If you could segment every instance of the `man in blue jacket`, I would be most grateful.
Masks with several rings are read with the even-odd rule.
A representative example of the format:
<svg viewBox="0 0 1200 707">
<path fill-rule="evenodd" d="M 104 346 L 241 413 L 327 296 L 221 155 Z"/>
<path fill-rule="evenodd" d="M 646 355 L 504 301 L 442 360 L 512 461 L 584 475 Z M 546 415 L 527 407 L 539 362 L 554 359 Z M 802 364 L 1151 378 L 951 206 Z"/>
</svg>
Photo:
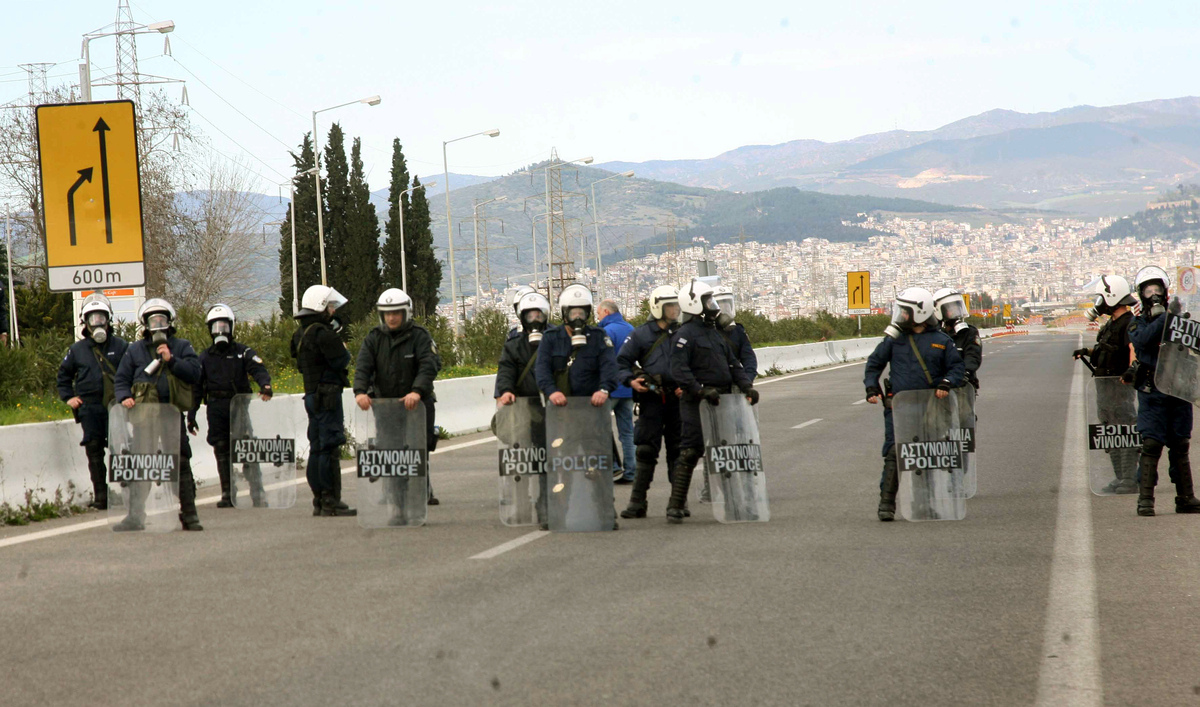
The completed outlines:
<svg viewBox="0 0 1200 707">
<path fill-rule="evenodd" d="M 614 404 L 613 412 L 616 419 L 618 434 L 622 449 L 624 467 L 622 477 L 617 479 L 615 483 L 632 483 L 635 476 L 634 446 L 633 395 L 631 388 L 621 383 L 611 394 Z M 615 351 L 619 352 L 634 329 L 624 319 L 616 302 L 610 299 L 606 299 L 601 302 L 597 312 L 599 323 L 612 342 Z"/>
<path fill-rule="evenodd" d="M 141 402 L 174 404 L 180 411 L 180 450 L 181 458 L 179 487 L 180 521 L 184 530 L 202 531 L 195 503 L 196 487 L 190 464 L 192 454 L 183 417 L 192 407 L 193 386 L 201 381 L 201 362 L 189 341 L 175 337 L 175 310 L 167 301 L 155 298 L 146 301 L 139 310 L 138 315 L 144 327 L 143 338 L 129 346 L 115 376 L 115 399 L 129 410 Z M 144 530 L 144 499 L 131 499 L 131 513 L 120 523 L 114 526 L 114 531 Z"/>
<path fill-rule="evenodd" d="M 102 294 L 94 294 L 85 299 L 81 313 L 84 338 L 72 344 L 60 365 L 57 377 L 57 391 L 60 399 L 73 409 L 76 422 L 82 426 L 83 438 L 81 444 L 85 449 L 93 490 L 93 499 L 89 506 L 101 510 L 107 509 L 107 470 L 105 452 L 108 445 L 108 407 L 113 401 L 115 393 L 114 378 L 128 347 L 127 343 L 111 331 L 112 310 L 109 301 Z"/>
<path fill-rule="evenodd" d="M 937 326 L 932 294 L 921 288 L 908 288 L 898 295 L 893 307 L 892 321 L 885 331 L 884 338 L 867 360 L 864 382 L 867 401 L 872 404 L 884 401 L 885 439 L 882 451 L 884 462 L 880 485 L 881 492 L 878 514 L 880 521 L 893 521 L 895 512 L 895 498 L 899 484 L 891 401 L 893 395 L 901 391 L 935 389 L 937 398 L 947 398 L 950 390 L 965 384 L 965 366 L 952 339 Z M 885 367 L 889 368 L 889 377 L 880 388 L 880 377 Z"/>
</svg>

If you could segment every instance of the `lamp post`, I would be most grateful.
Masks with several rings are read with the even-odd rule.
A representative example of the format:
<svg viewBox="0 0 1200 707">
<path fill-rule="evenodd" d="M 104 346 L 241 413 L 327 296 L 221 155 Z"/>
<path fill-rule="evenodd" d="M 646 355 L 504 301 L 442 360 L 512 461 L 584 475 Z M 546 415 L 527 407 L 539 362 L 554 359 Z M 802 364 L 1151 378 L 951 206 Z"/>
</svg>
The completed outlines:
<svg viewBox="0 0 1200 707">
<path fill-rule="evenodd" d="M 290 190 L 290 198 L 289 205 L 291 217 L 291 271 L 293 295 L 292 299 L 294 316 L 299 310 L 299 302 L 297 264 L 297 254 L 295 212 L 295 180 L 314 174 L 319 170 L 316 166 L 293 177 L 281 185 L 286 184 Z"/>
<path fill-rule="evenodd" d="M 457 282 L 455 272 L 452 218 L 449 193 L 450 189 L 448 172 L 447 145 L 451 143 L 482 135 L 486 135 L 490 137 L 497 137 L 500 133 L 499 129 L 491 129 L 443 142 L 444 179 L 446 214 L 448 233 L 448 246 L 452 292 L 453 316 L 453 329 L 456 338 L 461 336 L 461 331 L 457 308 Z"/>
<path fill-rule="evenodd" d="M 473 316 L 477 316 L 479 305 L 479 299 L 481 292 L 481 286 L 479 274 L 479 250 L 478 227 L 478 210 L 480 207 L 493 202 L 501 202 L 507 200 L 508 196 L 502 196 L 477 203 L 473 206 L 474 244 L 474 264 L 475 286 L 475 306 L 473 310 Z"/>
<path fill-rule="evenodd" d="M 323 231 L 323 208 L 321 197 L 319 170 L 320 162 L 320 154 L 317 129 L 317 115 L 320 113 L 355 104 L 365 104 L 369 106 L 380 105 L 381 99 L 379 95 L 375 95 L 312 112 L 313 126 L 313 139 L 315 163 L 317 170 L 314 174 L 316 189 L 318 229 L 321 271 L 321 284 L 327 286 L 327 273 L 325 257 L 325 247 Z"/>
<path fill-rule="evenodd" d="M 595 187 L 597 183 L 620 177 L 631 178 L 635 175 L 633 171 L 628 171 L 623 173 L 617 174 L 595 181 L 591 183 L 591 190 L 593 219 L 595 231 L 596 247 L 597 273 L 597 282 L 601 300 L 604 298 L 604 291 L 601 258 L 600 236 L 598 226 Z"/>
<path fill-rule="evenodd" d="M 90 54 L 90 48 L 89 44 L 91 40 L 106 37 L 115 36 L 119 34 L 151 34 L 155 33 L 166 34 L 173 32 L 175 28 L 175 23 L 169 20 L 152 23 L 130 31 L 99 33 L 91 33 L 83 35 L 82 54 L 83 64 L 79 66 L 80 76 L 80 91 L 83 102 L 92 102 L 91 87 Z"/>
<path fill-rule="evenodd" d="M 407 281 L 406 279 L 407 271 L 404 238 L 403 193 L 411 195 L 416 189 L 424 189 L 437 185 L 436 181 L 412 187 L 404 191 L 398 201 L 398 205 L 400 225 L 400 240 L 402 276 L 402 285 L 401 289 L 408 295 Z"/>
</svg>

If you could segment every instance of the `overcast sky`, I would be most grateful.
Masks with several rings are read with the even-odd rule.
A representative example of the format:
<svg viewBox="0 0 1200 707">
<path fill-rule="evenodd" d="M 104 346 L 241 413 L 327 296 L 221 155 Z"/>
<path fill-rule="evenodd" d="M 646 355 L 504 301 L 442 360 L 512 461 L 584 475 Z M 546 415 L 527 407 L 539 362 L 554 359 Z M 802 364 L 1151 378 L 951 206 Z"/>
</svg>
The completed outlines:
<svg viewBox="0 0 1200 707">
<path fill-rule="evenodd" d="M 272 0 L 183 2 L 136 0 L 132 8 L 137 21 L 174 20 L 173 59 L 162 56 L 163 39 L 149 35 L 138 42 L 143 72 L 185 79 L 196 122 L 226 155 L 240 156 L 273 182 L 285 179 L 291 164 L 284 145 L 295 145 L 311 125 L 311 111 L 377 93 L 384 99 L 380 107 L 352 106 L 319 116 L 322 140 L 331 120 L 338 119 L 349 134 L 363 136 L 372 187 L 386 187 L 392 137 L 402 138 L 413 173 L 441 173 L 441 141 L 495 127 L 503 132 L 499 138 L 476 138 L 450 146 L 451 171 L 488 175 L 504 173 L 547 156 L 552 145 L 567 159 L 591 154 L 597 161 L 706 158 L 745 144 L 769 144 L 804 138 L 834 141 L 895 128 L 925 130 L 996 107 L 1036 113 L 1081 104 L 1104 105 L 1198 94 L 1200 2 L 1091 2 L 1063 3 L 658 1 L 555 2 L 454 0 L 439 2 Z M 76 82 L 81 35 L 113 22 L 117 0 L 7 2 L 0 30 L 0 102 L 19 98 L 26 92 L 20 62 L 62 62 L 50 70 L 51 82 Z M 92 41 L 93 74 L 97 79 L 114 65 L 114 42 Z M 96 89 L 95 99 L 112 97 L 111 89 Z"/>
</svg>

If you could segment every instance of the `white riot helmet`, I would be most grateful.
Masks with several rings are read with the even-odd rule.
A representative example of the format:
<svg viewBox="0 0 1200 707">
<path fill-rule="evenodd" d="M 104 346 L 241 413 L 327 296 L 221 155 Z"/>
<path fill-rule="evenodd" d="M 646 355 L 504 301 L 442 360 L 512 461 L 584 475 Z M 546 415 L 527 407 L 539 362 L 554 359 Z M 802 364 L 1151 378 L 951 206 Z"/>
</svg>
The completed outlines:
<svg viewBox="0 0 1200 707">
<path fill-rule="evenodd" d="M 175 310 L 171 304 L 162 298 L 153 298 L 144 302 L 138 310 L 138 319 L 147 330 L 153 333 L 165 332 L 172 326 L 176 316 Z"/>
<path fill-rule="evenodd" d="M 733 288 L 726 286 L 719 286 L 714 289 L 714 299 L 721 311 L 718 315 L 717 324 L 723 328 L 731 326 L 735 322 L 736 311 Z"/>
<path fill-rule="evenodd" d="M 564 323 L 571 326 L 573 332 L 571 337 L 572 345 L 578 347 L 586 344 L 586 336 L 582 329 L 591 318 L 593 307 L 593 299 L 590 290 L 582 284 L 574 284 L 565 288 L 560 295 L 559 308 Z"/>
<path fill-rule="evenodd" d="M 1165 310 L 1170 283 L 1169 276 L 1162 268 L 1155 266 L 1146 266 L 1139 270 L 1135 278 L 1135 288 L 1143 310 L 1148 310 L 1153 318 Z"/>
<path fill-rule="evenodd" d="M 215 345 L 227 345 L 233 341 L 235 318 L 234 311 L 226 304 L 217 304 L 210 308 L 206 316 L 206 323 Z"/>
<path fill-rule="evenodd" d="M 1094 321 L 1103 315 L 1107 314 L 1111 315 L 1116 309 L 1122 306 L 1132 306 L 1137 300 L 1128 281 L 1123 277 L 1116 275 L 1102 275 L 1088 285 L 1085 289 L 1089 294 L 1094 294 L 1093 301 L 1093 307 L 1087 310 L 1085 314 L 1089 321 Z"/>
<path fill-rule="evenodd" d="M 956 329 L 967 326 L 962 320 L 968 316 L 966 305 L 961 292 L 950 288 L 940 288 L 933 295 L 935 310 L 935 316 L 938 321 L 952 324 Z"/>
<path fill-rule="evenodd" d="M 897 338 L 902 334 L 910 332 L 914 326 L 925 324 L 936 321 L 934 299 L 931 293 L 923 288 L 908 288 L 898 294 L 893 306 L 891 322 L 885 331 L 886 335 Z"/>
<path fill-rule="evenodd" d="M 380 294 L 376 303 L 376 308 L 379 313 L 381 324 L 386 325 L 383 312 L 400 311 L 404 313 L 404 322 L 410 321 L 412 314 L 412 301 L 410 296 L 399 288 L 389 288 Z"/>
<path fill-rule="evenodd" d="M 301 309 L 298 316 L 324 313 L 328 307 L 333 306 L 335 310 L 347 303 L 347 299 L 333 288 L 322 285 L 312 285 L 304 292 L 301 302 Z"/>
<path fill-rule="evenodd" d="M 509 292 L 508 303 L 512 308 L 515 314 L 519 314 L 518 306 L 524 296 L 535 291 L 532 287 L 525 285 L 520 285 Z"/>
<path fill-rule="evenodd" d="M 550 304 L 547 298 L 539 293 L 531 291 L 522 296 L 516 306 L 517 313 L 522 329 L 527 332 L 528 340 L 530 344 L 539 344 L 542 338 L 544 329 L 548 326 L 550 313 Z"/>
<path fill-rule="evenodd" d="M 683 321 L 693 318 L 701 317 L 709 319 L 716 319 L 720 309 L 714 299 L 713 289 L 705 283 L 696 279 L 692 279 L 688 286 L 679 292 L 679 298 Z"/>
<path fill-rule="evenodd" d="M 677 289 L 670 285 L 661 285 L 652 290 L 649 300 L 649 308 L 652 319 L 661 320 L 665 317 L 669 319 L 678 319 L 678 311 L 675 317 L 666 316 L 664 310 L 666 305 L 674 304 L 678 309 L 679 301 L 679 297 Z"/>
<path fill-rule="evenodd" d="M 110 302 L 103 294 L 96 293 L 88 296 L 84 301 L 81 310 L 80 322 L 84 327 L 85 331 L 96 344 L 103 344 L 107 340 L 112 320 L 113 314 Z"/>
</svg>

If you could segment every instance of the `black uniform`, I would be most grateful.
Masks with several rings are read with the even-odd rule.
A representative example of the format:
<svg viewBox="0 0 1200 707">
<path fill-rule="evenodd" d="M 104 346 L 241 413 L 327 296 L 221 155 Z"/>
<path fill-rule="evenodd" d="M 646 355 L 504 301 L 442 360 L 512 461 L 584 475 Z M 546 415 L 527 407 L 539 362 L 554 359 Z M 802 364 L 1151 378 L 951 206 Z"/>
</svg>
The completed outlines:
<svg viewBox="0 0 1200 707">
<path fill-rule="evenodd" d="M 692 475 L 696 464 L 704 454 L 704 439 L 699 407 L 705 393 L 713 389 L 718 393 L 731 393 L 734 386 L 744 392 L 752 390 L 752 382 L 722 334 L 711 321 L 693 318 L 684 324 L 672 338 L 670 374 L 677 387 L 684 391 L 680 406 L 681 450 L 672 481 L 672 491 L 668 507 L 668 519 L 672 522 L 681 522 Z"/>
<path fill-rule="evenodd" d="M 521 336 L 508 339 L 505 343 L 498 363 L 495 398 L 499 398 L 506 393 L 510 393 L 519 398 L 541 398 L 534 369 L 539 346 L 529 342 L 523 331 Z M 543 473 L 538 475 L 540 490 L 536 508 L 542 529 L 548 529 L 546 475 Z M 534 431 L 533 439 L 544 447 L 544 415 L 540 421 L 533 421 L 541 428 Z"/>
<path fill-rule="evenodd" d="M 104 344 L 96 344 L 90 337 L 73 343 L 60 365 L 57 376 L 57 393 L 64 402 L 77 396 L 84 402 L 74 413 L 75 421 L 82 426 L 83 436 L 81 444 L 85 449 L 93 488 L 94 507 L 107 508 L 107 470 L 105 462 L 105 451 L 108 441 L 108 408 L 115 396 L 115 374 L 129 345 L 123 339 L 110 333 Z"/>
<path fill-rule="evenodd" d="M 675 393 L 677 386 L 671 374 L 671 359 L 673 327 L 663 329 L 657 320 L 651 320 L 637 328 L 630 334 L 617 357 L 619 382 L 628 386 L 635 378 L 644 377 L 647 385 L 653 385 L 656 389 L 645 393 L 633 392 L 640 410 L 633 435 L 636 448 L 636 472 L 629 507 L 622 513 L 622 517 L 644 517 L 646 508 L 646 494 L 651 484 L 660 450 L 665 440 L 668 481 L 673 477 L 673 469 L 679 455 L 680 437 L 679 399 Z"/>
<path fill-rule="evenodd" d="M 1134 317 L 1130 309 L 1119 317 L 1110 319 L 1100 328 L 1094 348 L 1078 350 L 1076 354 L 1090 355 L 1094 377 L 1110 378 L 1122 375 L 1130 366 L 1130 343 L 1128 333 L 1129 326 Z M 1096 395 L 1097 419 L 1101 424 L 1136 425 L 1136 391 L 1124 386 L 1113 385 L 1109 383 L 1095 387 Z M 1138 449 L 1115 449 L 1106 451 L 1114 471 L 1114 480 L 1106 490 L 1118 493 L 1133 493 L 1136 489 L 1137 461 L 1139 454 Z"/>
<path fill-rule="evenodd" d="M 349 383 L 347 372 L 351 357 L 341 340 L 328 323 L 323 313 L 310 313 L 297 318 L 300 325 L 292 340 L 291 352 L 302 375 L 305 390 L 304 401 L 309 420 L 307 434 L 310 445 L 310 456 L 306 471 L 307 479 L 314 496 L 314 514 L 330 513 L 345 506 L 340 503 L 341 476 L 339 462 L 341 445 L 345 443 L 342 391 Z"/>
<path fill-rule="evenodd" d="M 222 503 L 230 503 L 230 450 L 231 400 L 235 395 L 252 393 L 249 378 L 254 379 L 263 394 L 272 395 L 270 375 L 256 351 L 241 343 L 236 341 L 226 344 L 214 344 L 200 354 L 201 377 L 195 388 L 194 408 L 189 412 L 189 427 L 194 429 L 196 414 L 202 402 L 207 404 L 207 441 L 214 449 L 222 491 Z M 260 477 L 247 468 L 246 472 L 254 505 L 266 504 Z"/>
<path fill-rule="evenodd" d="M 757 377 L 757 359 L 752 346 L 745 332 L 744 325 L 735 321 L 730 327 L 719 328 L 732 350 L 734 355 L 740 362 L 749 379 L 753 382 Z"/>
<path fill-rule="evenodd" d="M 981 366 L 983 355 L 981 337 L 976 327 L 965 322 L 958 322 L 946 332 L 953 340 L 956 348 L 964 363 L 966 374 L 966 379 L 977 391 L 980 387 L 977 372 Z"/>
<path fill-rule="evenodd" d="M 154 374 L 147 374 L 146 367 L 157 358 L 157 346 L 152 342 L 151 333 L 147 331 L 142 339 L 129 345 L 114 378 L 115 399 L 118 403 L 131 398 L 138 402 L 172 403 L 184 414 L 191 406 L 187 402 L 173 398 L 171 392 L 173 377 L 177 391 L 190 390 L 200 379 L 200 361 L 189 341 L 175 337 L 173 328 L 168 331 L 167 345 L 171 353 L 171 360 L 159 366 Z M 195 504 L 196 487 L 190 464 L 192 453 L 186 431 L 184 416 L 180 416 L 180 451 L 181 455 L 179 496 L 181 508 L 180 519 L 185 529 L 201 530 Z M 144 499 L 133 498 L 128 520 L 137 526 L 144 520 Z"/>
</svg>

